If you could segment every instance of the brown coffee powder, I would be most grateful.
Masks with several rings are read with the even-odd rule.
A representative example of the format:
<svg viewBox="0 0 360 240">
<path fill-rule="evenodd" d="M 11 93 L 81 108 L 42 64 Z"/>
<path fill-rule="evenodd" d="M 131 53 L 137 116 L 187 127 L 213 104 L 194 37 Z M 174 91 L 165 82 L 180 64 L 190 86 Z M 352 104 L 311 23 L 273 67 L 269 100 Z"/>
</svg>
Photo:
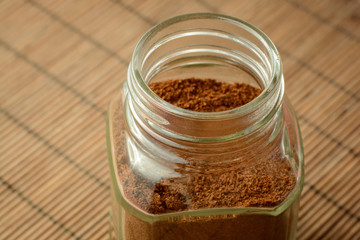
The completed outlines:
<svg viewBox="0 0 360 240">
<path fill-rule="evenodd" d="M 176 171 L 182 173 L 183 177 L 162 179 L 158 182 L 152 182 L 128 166 L 126 156 L 122 154 L 118 155 L 119 172 L 121 176 L 124 196 L 134 205 L 149 213 L 156 214 L 175 212 L 199 209 L 230 207 L 274 207 L 283 201 L 295 186 L 296 180 L 288 161 L 283 158 L 279 149 L 273 147 L 277 144 L 264 150 L 264 155 L 268 154 L 265 163 L 261 161 L 256 161 L 256 153 L 253 158 L 249 157 L 248 162 L 258 162 L 253 165 L 238 166 L 236 162 L 227 166 L 225 171 L 220 170 L 211 174 L 186 174 L 180 166 Z M 276 217 L 263 215 L 251 215 L 247 216 L 233 215 L 179 219 L 168 222 L 158 222 L 152 225 L 142 221 L 128 214 L 125 221 L 127 239 L 286 239 L 287 218 L 292 214 L 290 210 Z M 212 79 L 192 79 L 172 80 L 148 84 L 156 94 L 166 101 L 176 106 L 195 111 L 207 112 L 226 111 L 243 105 L 251 101 L 260 94 L 261 90 L 246 84 L 230 84 L 216 81 Z M 197 159 L 188 160 L 190 165 L 197 166 Z M 209 158 L 209 162 L 218 160 Z M 206 164 L 202 164 L 202 168 L 206 168 Z M 121 142 L 118 146 L 125 146 Z M 134 227 L 138 230 L 130 230 Z M 205 173 L 206 169 L 200 170 Z"/>
<path fill-rule="evenodd" d="M 174 105 L 185 109 L 202 112 L 216 112 L 229 110 L 243 105 L 250 102 L 260 94 L 262 90 L 243 83 L 238 83 L 230 84 L 222 82 L 219 82 L 213 79 L 199 79 L 192 78 L 188 79 L 181 79 L 151 83 L 148 85 L 156 94 L 166 101 Z"/>
</svg>

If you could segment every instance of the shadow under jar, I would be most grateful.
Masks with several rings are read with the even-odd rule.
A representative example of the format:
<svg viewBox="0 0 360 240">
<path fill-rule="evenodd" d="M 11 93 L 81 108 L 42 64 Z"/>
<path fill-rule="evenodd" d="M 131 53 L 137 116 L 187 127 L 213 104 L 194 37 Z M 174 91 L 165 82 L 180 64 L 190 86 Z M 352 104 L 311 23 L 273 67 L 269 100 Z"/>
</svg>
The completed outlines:
<svg viewBox="0 0 360 240">
<path fill-rule="evenodd" d="M 115 230 L 116 239 L 133 240 L 145 240 L 238 239 L 263 239 L 270 240 L 295 239 L 300 195 L 303 185 L 303 153 L 300 132 L 295 114 L 284 94 L 284 83 L 279 53 L 269 38 L 261 31 L 248 23 L 229 16 L 205 13 L 178 16 L 156 25 L 143 36 L 135 48 L 128 71 L 128 77 L 119 94 L 113 98 L 109 110 L 107 128 L 108 151 L 112 186 L 112 223 Z M 250 103 L 230 110 L 218 112 L 196 112 L 177 107 L 163 100 L 149 88 L 148 83 L 173 79 L 184 79 L 193 77 L 204 79 L 209 78 L 228 83 L 245 83 L 262 89 L 262 93 Z"/>
</svg>

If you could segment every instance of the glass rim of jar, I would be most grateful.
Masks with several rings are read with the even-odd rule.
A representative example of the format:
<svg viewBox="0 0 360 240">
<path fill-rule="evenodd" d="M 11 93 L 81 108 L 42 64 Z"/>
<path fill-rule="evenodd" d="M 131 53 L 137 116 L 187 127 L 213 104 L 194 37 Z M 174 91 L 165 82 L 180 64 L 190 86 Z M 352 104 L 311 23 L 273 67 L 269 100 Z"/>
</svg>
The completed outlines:
<svg viewBox="0 0 360 240">
<path fill-rule="evenodd" d="M 153 102 L 164 110 L 173 114 L 191 119 L 201 119 L 205 120 L 224 119 L 235 118 L 243 116 L 252 112 L 262 106 L 268 101 L 269 101 L 276 92 L 278 88 L 283 86 L 282 81 L 282 64 L 279 52 L 268 36 L 258 28 L 251 24 L 243 20 L 231 16 L 214 13 L 191 13 L 173 17 L 162 22 L 154 26 L 143 35 L 135 47 L 129 67 L 129 71 L 128 74 L 131 74 L 135 80 L 136 88 L 139 92 L 136 94 L 143 96 L 149 101 Z M 266 49 L 271 62 L 271 69 L 270 79 L 262 91 L 260 95 L 250 102 L 242 106 L 230 110 L 215 112 L 199 112 L 181 108 L 167 102 L 152 91 L 143 77 L 141 71 L 142 61 L 138 58 L 139 54 L 146 44 L 158 33 L 164 29 L 178 23 L 191 20 L 202 20 L 209 19 L 223 21 L 246 30 L 260 41 Z M 274 108 L 269 115 L 275 114 L 276 108 Z M 276 105 L 278 105 L 280 99 L 278 97 Z"/>
</svg>

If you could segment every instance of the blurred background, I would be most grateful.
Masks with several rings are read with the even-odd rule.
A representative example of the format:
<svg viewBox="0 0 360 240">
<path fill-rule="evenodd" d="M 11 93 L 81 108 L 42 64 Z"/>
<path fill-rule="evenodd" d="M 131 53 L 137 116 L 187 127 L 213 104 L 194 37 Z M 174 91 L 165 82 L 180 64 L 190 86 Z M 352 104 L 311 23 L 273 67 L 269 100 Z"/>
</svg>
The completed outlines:
<svg viewBox="0 0 360 240">
<path fill-rule="evenodd" d="M 172 16 L 193 12 L 214 12 L 227 14 L 248 21 L 263 30 L 273 41 L 278 48 L 283 60 L 286 91 L 298 114 L 303 135 L 305 152 L 306 180 L 302 196 L 297 239 L 360 239 L 360 37 L 360 2 L 356 0 L 277 0 L 273 1 L 255 0 L 222 1 L 208 0 L 185 1 L 143 0 L 33 0 L 1 0 L 0 5 L 0 239 L 109 239 L 109 180 L 105 133 L 105 122 L 107 106 L 112 95 L 118 91 L 126 76 L 127 67 L 135 44 L 150 27 Z"/>
</svg>

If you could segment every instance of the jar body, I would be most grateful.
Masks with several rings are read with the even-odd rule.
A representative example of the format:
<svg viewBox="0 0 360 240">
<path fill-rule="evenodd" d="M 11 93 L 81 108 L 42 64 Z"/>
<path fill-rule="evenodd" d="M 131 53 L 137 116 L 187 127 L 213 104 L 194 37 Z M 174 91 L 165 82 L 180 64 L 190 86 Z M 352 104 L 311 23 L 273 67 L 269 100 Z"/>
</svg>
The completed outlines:
<svg viewBox="0 0 360 240">
<path fill-rule="evenodd" d="M 126 145 L 127 137 L 124 123 L 120 124 L 123 118 L 124 109 L 121 107 L 123 98 L 121 93 L 112 102 L 108 121 L 108 138 L 109 162 L 111 173 L 112 191 L 112 220 L 116 239 L 132 240 L 153 239 L 175 240 L 196 239 L 264 239 L 268 240 L 295 239 L 299 206 L 300 193 L 303 185 L 303 175 L 297 175 L 297 185 L 284 202 L 270 209 L 264 208 L 236 208 L 202 209 L 162 215 L 155 215 L 149 214 L 127 196 L 124 189 L 131 188 L 135 191 L 139 191 L 134 184 L 128 183 L 128 175 L 124 176 L 122 164 L 129 166 L 133 165 L 129 162 Z M 282 133 L 282 147 L 286 146 L 287 155 L 292 155 L 296 170 L 302 174 L 302 156 L 299 130 L 296 122 L 296 118 L 286 101 L 282 107 L 284 122 Z M 151 201 L 151 195 L 147 201 Z M 159 169 L 152 169 L 158 172 Z"/>
<path fill-rule="evenodd" d="M 130 65 L 128 78 L 121 91 L 111 102 L 108 116 L 107 133 L 109 160 L 112 185 L 112 218 L 116 239 L 132 240 L 153 239 L 248 239 L 295 239 L 300 194 L 303 184 L 303 153 L 300 132 L 295 115 L 287 99 L 283 97 L 284 90 L 281 69 L 276 67 L 278 59 L 269 57 L 273 52 L 260 51 L 264 36 L 255 34 L 248 25 L 220 15 L 193 14 L 179 17 L 159 26 L 154 36 L 144 36 L 143 41 L 148 50 L 144 52 L 136 52 Z M 240 77 L 248 83 L 252 83 L 248 75 L 258 79 L 264 93 L 249 106 L 217 114 L 206 114 L 180 110 L 156 98 L 146 86 L 149 82 L 193 76 L 205 78 L 207 74 L 223 81 L 236 82 Z M 230 42 L 220 44 L 217 38 L 224 38 Z M 246 40 L 239 30 L 249 32 Z M 256 35 L 254 41 L 247 40 L 251 35 Z M 169 28 L 171 32 L 156 35 Z M 220 22 L 217 28 L 210 21 Z M 238 68 L 246 70 L 238 74 Z M 142 70 L 135 69 L 138 64 Z M 179 43 L 175 41 L 183 37 Z M 235 24 L 236 28 L 228 27 Z M 156 36 L 156 41 L 150 42 Z"/>
</svg>

